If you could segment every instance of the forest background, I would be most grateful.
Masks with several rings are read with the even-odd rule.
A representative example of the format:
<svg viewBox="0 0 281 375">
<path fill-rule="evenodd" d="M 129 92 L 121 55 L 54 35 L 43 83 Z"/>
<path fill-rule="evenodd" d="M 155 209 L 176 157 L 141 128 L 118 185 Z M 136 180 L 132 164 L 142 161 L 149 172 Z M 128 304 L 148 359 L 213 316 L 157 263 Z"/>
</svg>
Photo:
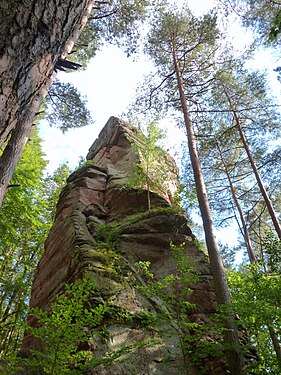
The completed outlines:
<svg viewBox="0 0 281 375">
<path fill-rule="evenodd" d="M 229 273 L 229 280 L 234 306 L 259 353 L 261 360 L 255 373 L 279 374 L 281 365 L 280 334 L 280 295 L 278 287 L 280 283 L 280 237 L 276 236 L 263 196 L 250 168 L 239 138 L 234 133 L 229 136 L 228 128 L 238 128 L 241 122 L 247 136 L 250 149 L 274 207 L 277 217 L 280 210 L 280 124 L 279 102 L 272 98 L 265 75 L 246 68 L 252 65 L 252 57 L 260 47 L 270 46 L 278 56 L 278 46 L 280 26 L 280 3 L 275 1 L 257 2 L 246 1 L 228 2 L 214 2 L 216 10 L 220 9 L 219 27 L 227 26 L 234 19 L 254 31 L 252 44 L 231 56 L 230 45 L 226 48 L 225 39 L 220 33 L 221 42 L 218 50 L 228 56 L 228 69 L 221 74 L 220 79 L 225 97 L 224 102 L 217 87 L 206 86 L 204 102 L 199 104 L 190 97 L 191 113 L 196 112 L 194 119 L 199 153 L 206 178 L 206 183 L 216 227 L 224 227 L 236 220 L 240 234 L 236 247 L 221 247 L 226 258 L 226 265 L 233 271 Z M 44 239 L 50 227 L 55 208 L 55 202 L 69 172 L 69 166 L 65 165 L 49 167 L 49 171 L 58 168 L 54 173 L 46 175 L 46 165 L 40 140 L 35 126 L 9 187 L 1 212 L 1 258 L 3 266 L 1 270 L 1 355 L 11 355 L 20 346 L 34 269 L 42 253 Z M 103 105 L 98 105 L 95 95 L 89 102 L 96 124 L 78 130 L 86 136 L 77 140 L 77 130 L 69 130 L 69 138 L 58 137 L 58 130 L 46 128 L 46 121 L 63 129 L 85 125 L 90 121 L 88 109 L 76 90 L 67 84 L 70 74 L 59 72 L 60 83 L 56 81 L 47 98 L 49 113 L 41 126 L 41 135 L 45 140 L 50 133 L 50 142 L 46 141 L 44 151 L 50 159 L 51 142 L 59 138 L 59 153 L 65 156 L 66 152 L 61 146 L 64 142 L 71 144 L 70 139 L 75 139 L 74 149 L 82 148 L 78 155 L 84 154 L 98 133 L 98 126 L 102 127 L 110 115 L 117 115 L 126 110 L 115 100 L 123 91 L 124 82 L 131 79 L 123 78 L 116 84 L 111 81 L 119 74 L 109 67 L 105 73 L 99 68 L 95 68 L 93 59 L 93 66 L 102 78 L 101 86 L 97 85 L 98 97 L 105 88 L 107 113 Z M 123 24 L 124 30 L 114 30 L 116 39 L 108 33 L 110 29 L 100 28 L 101 40 L 89 41 L 92 34 L 83 34 L 91 48 L 91 58 L 105 41 L 115 42 L 124 47 L 126 53 L 133 55 L 136 39 L 134 17 L 140 22 L 144 17 L 141 9 L 132 1 L 128 20 Z M 197 208 L 195 189 L 188 156 L 182 151 L 182 182 L 187 187 L 183 200 L 186 210 L 190 213 Z M 147 104 L 143 96 L 148 97 L 146 90 L 150 86 L 144 83 L 136 84 L 139 89 L 136 95 L 137 104 L 131 106 L 129 119 L 133 111 L 141 110 L 140 102 Z M 150 103 L 151 114 L 139 115 L 139 122 L 143 125 L 153 119 L 153 109 L 158 110 L 163 103 Z M 83 64 L 90 59 L 82 42 L 73 60 Z M 241 250 L 246 254 L 243 264 L 236 271 L 233 257 Z M 178 115 L 172 116 L 164 111 L 164 115 L 169 115 L 169 122 L 162 126 L 168 127 L 179 122 Z M 71 81 L 76 83 L 81 80 L 80 76 L 90 74 L 86 71 L 75 74 Z M 209 15 L 209 34 L 215 33 L 215 28 L 212 24 L 214 13 Z M 217 144 L 216 140 L 228 132 L 225 142 Z M 153 50 L 146 49 L 151 61 L 155 58 Z M 115 65 L 115 59 L 110 56 L 113 52 L 109 49 L 110 55 L 105 58 Z M 132 62 L 133 76 L 138 79 L 135 66 Z M 113 86 L 118 88 L 117 93 L 110 97 Z M 198 72 L 208 79 L 210 73 L 200 72 L 201 67 Z M 71 97 L 73 101 L 64 106 L 65 100 Z M 104 75 L 109 75 L 109 82 L 105 84 Z M 150 69 L 152 63 L 146 61 L 145 65 Z M 79 67 L 74 63 L 69 70 Z M 41 116 L 46 116 L 46 106 Z M 96 115 L 101 110 L 103 118 Z M 264 57 L 264 49 L 258 56 Z M 53 160 L 61 160 L 56 154 Z M 122 17 L 122 10 L 122 6 L 118 16 Z M 114 55 L 121 53 L 114 49 Z M 52 104 L 56 109 L 52 114 Z M 225 104 L 229 108 L 224 113 Z M 110 6 L 120 5 L 113 2 Z M 276 77 L 275 90 L 278 84 Z M 219 53 L 215 58 L 220 59 Z"/>
<path fill-rule="evenodd" d="M 95 57 L 87 64 L 86 69 L 75 72 L 60 73 L 58 77 L 61 82 L 73 84 L 87 101 L 86 106 L 90 113 L 91 117 L 90 123 L 81 128 L 71 128 L 64 132 L 57 128 L 55 123 L 52 127 L 46 119 L 39 122 L 39 134 L 42 138 L 42 148 L 48 162 L 46 169 L 50 174 L 61 164 L 66 163 L 72 169 L 76 167 L 85 154 L 111 115 L 128 120 L 128 108 L 134 99 L 136 89 L 144 76 L 153 70 L 153 65 L 145 54 L 127 56 L 126 52 L 115 44 L 106 43 L 97 50 Z M 250 69 L 259 70 L 265 72 L 268 83 L 268 88 L 279 104 L 280 84 L 277 78 L 279 73 L 274 70 L 278 65 L 279 53 L 270 45 L 258 45 L 246 64 Z M 254 35 L 253 30 L 243 26 L 241 17 L 233 11 L 223 26 L 230 44 L 234 46 L 237 56 L 242 55 L 254 42 Z M 159 125 L 166 135 L 161 145 L 172 154 L 181 168 L 184 133 L 183 128 L 175 128 L 174 121 L 171 117 L 167 116 L 159 121 Z M 218 236 L 223 245 L 234 246 L 239 242 L 236 232 L 238 226 L 234 224 L 229 227 L 216 228 Z M 215 1 L 200 1 L 190 0 L 187 4 L 196 16 L 200 16 L 217 6 Z M 192 215 L 193 219 L 198 225 L 202 225 L 200 215 L 194 209 Z M 236 260 L 240 263 L 242 254 L 241 252 L 236 255 Z M 144 131 L 147 120 L 143 118 L 143 125 L 139 124 Z M 107 74 L 100 74 L 104 70 Z M 202 235 L 199 230 L 198 235 Z"/>
</svg>

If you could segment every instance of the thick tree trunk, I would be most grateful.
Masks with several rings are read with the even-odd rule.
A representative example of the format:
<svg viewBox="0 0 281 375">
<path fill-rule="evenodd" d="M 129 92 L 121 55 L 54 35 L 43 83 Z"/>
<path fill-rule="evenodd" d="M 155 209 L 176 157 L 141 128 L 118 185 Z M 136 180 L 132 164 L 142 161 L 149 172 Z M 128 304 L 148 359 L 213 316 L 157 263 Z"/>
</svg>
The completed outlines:
<svg viewBox="0 0 281 375">
<path fill-rule="evenodd" d="M 27 138 L 36 114 L 43 102 L 45 96 L 52 83 L 55 76 L 54 67 L 59 57 L 65 57 L 70 51 L 86 23 L 95 0 L 33 0 L 27 1 L 7 0 L 0 3 L 0 29 L 1 33 L 0 52 L 0 149 L 7 141 L 7 145 L 0 160 L 0 206 L 16 165 L 20 158 Z"/>
<path fill-rule="evenodd" d="M 193 126 L 189 113 L 188 105 L 186 100 L 181 72 L 174 45 L 173 46 L 173 60 L 176 73 L 181 105 L 183 113 L 187 133 L 189 152 L 195 180 L 196 189 L 204 230 L 207 247 L 210 261 L 210 265 L 214 282 L 218 305 L 231 305 L 230 296 L 223 265 L 220 255 L 211 213 L 200 162 L 198 155 Z M 244 374 L 243 357 L 240 350 L 238 335 L 238 331 L 232 314 L 228 314 L 223 321 L 225 327 L 224 336 L 224 341 L 227 347 L 226 352 L 229 369 L 231 375 L 240 375 Z"/>
<path fill-rule="evenodd" d="M 234 106 L 230 96 L 225 86 L 223 86 L 225 94 L 229 103 L 229 105 L 234 117 L 235 123 L 239 132 L 239 134 L 253 171 L 261 193 L 262 195 L 273 223 L 274 227 L 279 238 L 281 241 L 281 227 L 275 211 L 273 207 L 272 203 L 267 192 L 265 188 L 257 167 L 253 158 L 246 138 L 236 109 Z"/>
</svg>

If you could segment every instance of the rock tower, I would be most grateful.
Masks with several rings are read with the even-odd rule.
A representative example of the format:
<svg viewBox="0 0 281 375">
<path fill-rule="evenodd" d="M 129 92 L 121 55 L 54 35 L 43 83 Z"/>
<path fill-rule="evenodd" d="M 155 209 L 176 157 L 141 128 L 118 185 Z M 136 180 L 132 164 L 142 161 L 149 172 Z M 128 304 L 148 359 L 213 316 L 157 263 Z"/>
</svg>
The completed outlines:
<svg viewBox="0 0 281 375">
<path fill-rule="evenodd" d="M 137 265 L 141 262 L 150 262 L 149 272 L 154 275 L 153 282 L 161 281 L 167 276 L 177 274 L 177 265 L 171 251 L 171 242 L 177 247 L 181 247 L 192 265 L 192 273 L 197 275 L 197 280 L 192 284 L 186 298 L 194 307 L 190 309 L 186 317 L 187 322 L 205 325 L 209 323 L 210 315 L 214 312 L 216 304 L 213 283 L 207 256 L 198 246 L 186 217 L 173 207 L 173 201 L 178 185 L 178 171 L 174 162 L 168 154 L 162 161 L 170 166 L 163 189 L 151 191 L 151 210 L 148 212 L 147 191 L 143 188 L 128 187 L 128 181 L 140 157 L 135 146 L 139 141 L 139 131 L 120 119 L 111 117 L 90 149 L 87 158 L 88 162 L 69 176 L 67 184 L 60 194 L 54 223 L 46 241 L 44 254 L 38 265 L 33 284 L 30 306 L 47 309 L 57 294 L 64 290 L 65 284 L 70 283 L 82 277 L 93 277 L 98 288 L 94 291 L 93 301 L 106 301 L 112 306 L 125 310 L 131 315 L 132 319 L 121 321 L 112 317 L 106 321 L 107 338 L 100 339 L 97 334 L 93 342 L 85 343 L 85 347 L 96 355 L 101 356 L 109 350 L 114 350 L 150 339 L 156 340 L 154 344 L 136 348 L 108 367 L 101 365 L 86 371 L 90 375 L 152 375 L 200 374 L 199 370 L 183 346 L 182 337 L 193 333 L 187 328 L 183 328 L 173 319 L 169 319 L 169 309 L 159 296 L 149 296 L 141 291 L 138 286 L 145 286 L 151 283 L 139 269 Z M 114 250 L 118 255 L 118 271 L 113 272 L 111 263 L 109 267 L 107 250 L 99 246 L 100 228 L 109 233 L 113 227 L 118 230 L 114 240 Z M 206 357 L 202 362 L 210 375 L 226 374 L 224 359 Z M 146 313 L 152 314 L 165 313 L 167 318 L 152 325 L 143 323 L 141 318 Z M 36 340 L 28 334 L 24 341 L 23 351 L 36 347 Z"/>
</svg>

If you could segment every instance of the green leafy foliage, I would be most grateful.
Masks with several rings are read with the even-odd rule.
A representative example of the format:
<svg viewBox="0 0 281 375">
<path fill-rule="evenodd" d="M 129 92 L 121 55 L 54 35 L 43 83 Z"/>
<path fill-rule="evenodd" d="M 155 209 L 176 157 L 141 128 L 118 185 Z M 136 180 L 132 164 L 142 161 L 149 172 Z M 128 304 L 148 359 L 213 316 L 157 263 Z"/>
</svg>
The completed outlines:
<svg viewBox="0 0 281 375">
<path fill-rule="evenodd" d="M 281 240 L 277 238 L 275 234 L 271 232 L 268 232 L 266 236 L 265 236 L 263 240 L 264 252 L 263 259 L 267 268 L 270 273 L 281 273 Z"/>
<path fill-rule="evenodd" d="M 161 311 L 157 317 L 148 317 L 149 324 L 161 324 L 165 326 L 165 321 L 176 326 L 178 331 L 181 342 L 181 347 L 184 357 L 189 359 L 196 366 L 199 373 L 205 374 L 209 373 L 205 361 L 212 357 L 223 356 L 224 346 L 222 342 L 222 336 L 223 328 L 221 324 L 219 315 L 214 314 L 205 322 L 201 324 L 193 322 L 190 318 L 196 306 L 188 301 L 193 292 L 191 286 L 198 281 L 198 277 L 192 270 L 192 265 L 184 248 L 184 243 L 178 246 L 171 244 L 171 250 L 172 256 L 176 264 L 177 271 L 164 277 L 157 281 L 149 269 L 150 263 L 146 261 L 137 262 L 136 267 L 146 281 L 146 285 L 138 286 L 138 290 L 150 298 L 156 298 L 161 300 L 164 304 L 159 306 Z"/>
<path fill-rule="evenodd" d="M 91 118 L 90 113 L 86 106 L 86 99 L 82 97 L 76 88 L 70 83 L 64 83 L 57 80 L 53 85 L 50 90 L 47 97 L 48 111 L 46 118 L 50 125 L 58 127 L 63 133 L 72 128 L 76 128 L 85 126 L 91 124 Z"/>
<path fill-rule="evenodd" d="M 269 40 L 272 41 L 276 40 L 278 36 L 281 32 L 281 10 L 279 9 L 275 14 L 273 18 L 269 35 Z M 281 6 L 281 3 L 280 4 Z"/>
<path fill-rule="evenodd" d="M 259 46 L 262 44 L 266 46 L 275 47 L 276 52 L 278 53 L 280 41 L 281 21 L 281 2 L 277 0 L 224 0 L 218 0 L 218 6 L 219 8 L 222 4 L 227 16 L 230 14 L 241 18 L 243 26 L 244 26 L 254 32 L 255 41 L 254 44 Z M 280 72 L 280 67 L 276 67 L 275 71 Z M 252 45 L 250 55 L 253 55 Z M 278 79 L 280 82 L 280 73 Z"/>
<path fill-rule="evenodd" d="M 145 20 L 150 8 L 150 2 L 146 0 L 114 0 L 112 1 L 95 1 L 92 10 L 92 14 L 73 50 L 72 54 L 68 56 L 69 60 L 80 64 L 85 69 L 90 60 L 95 56 L 97 51 L 103 44 L 108 43 L 115 44 L 124 49 L 129 55 L 135 52 L 140 41 L 140 26 Z M 58 127 L 63 132 L 73 128 L 83 127 L 92 123 L 91 115 L 87 107 L 87 101 L 70 82 L 67 83 L 56 80 L 52 86 L 46 99 L 47 107 L 47 113 L 46 118 L 50 125 Z"/>
<path fill-rule="evenodd" d="M 135 149 L 139 159 L 134 165 L 134 171 L 130 174 L 127 186 L 130 188 L 145 188 L 147 190 L 148 198 L 148 209 L 151 210 L 150 191 L 158 191 L 163 192 L 167 190 L 167 186 L 165 184 L 167 177 L 172 166 L 167 154 L 162 148 L 158 146 L 159 142 L 164 139 L 164 133 L 154 121 L 147 126 L 147 134 L 140 132 L 138 134 L 138 140 L 133 142 L 133 146 Z"/>
<path fill-rule="evenodd" d="M 56 204 L 57 204 L 61 190 L 66 183 L 66 181 L 71 172 L 70 167 L 66 164 L 61 164 L 52 174 L 48 174 L 44 179 L 44 186 L 42 190 L 45 198 L 47 202 L 51 218 L 51 221 L 53 221 L 55 217 Z"/>
<path fill-rule="evenodd" d="M 200 18 L 196 18 L 191 12 L 187 5 L 183 7 L 174 5 L 172 6 L 164 3 L 153 16 L 150 22 L 151 27 L 144 44 L 144 52 L 152 59 L 157 71 L 147 76 L 144 80 L 144 84 L 137 89 L 137 98 L 134 106 L 136 113 L 144 111 L 151 112 L 157 116 L 165 115 L 169 109 L 181 112 L 180 98 L 179 98 L 177 82 L 174 66 L 172 46 L 174 44 L 177 56 L 177 60 L 180 66 L 183 77 L 183 81 L 186 88 L 185 94 L 191 105 L 196 105 L 201 94 L 204 93 L 211 81 L 211 73 L 213 69 L 213 61 L 217 47 L 216 42 L 219 36 L 219 31 L 216 24 L 217 20 L 216 15 L 211 13 L 207 14 Z"/>
<path fill-rule="evenodd" d="M 263 266 L 254 265 L 256 266 L 247 266 L 237 271 L 230 272 L 229 277 L 229 283 L 232 293 L 232 298 L 235 310 L 239 316 L 241 325 L 246 329 L 252 344 L 258 353 L 259 359 L 257 363 L 251 366 L 254 370 L 254 374 L 280 374 L 280 368 L 272 345 L 272 339 L 270 335 L 270 329 L 275 331 L 276 336 L 280 338 L 281 316 L 281 308 L 280 289 L 281 277 L 280 272 L 265 273 Z M 273 248 L 268 252 L 274 252 Z"/>
<path fill-rule="evenodd" d="M 238 123 L 242 128 L 248 144 L 249 150 L 254 160 L 260 175 L 276 211 L 280 212 L 280 195 L 276 192 L 280 191 L 280 178 L 279 147 L 273 146 L 280 135 L 280 114 L 277 102 L 270 96 L 264 74 L 257 72 L 248 71 L 243 65 L 243 61 L 236 61 L 232 55 L 216 72 L 210 90 L 205 95 L 205 100 L 200 105 L 200 111 L 194 111 L 198 150 L 200 156 L 209 198 L 216 226 L 225 227 L 234 222 L 238 222 L 240 239 L 240 249 L 245 246 L 244 231 L 237 205 L 239 203 L 241 210 L 252 240 L 252 246 L 257 257 L 259 257 L 261 241 L 260 237 L 273 227 L 271 221 L 250 163 L 238 129 Z M 190 160 L 185 154 L 183 159 L 185 176 L 184 181 L 191 191 L 193 182 L 190 176 Z M 234 114 L 239 118 L 239 123 L 234 120 Z M 227 94 L 231 101 L 231 105 L 227 98 Z M 235 194 L 237 202 L 233 199 Z"/>
<path fill-rule="evenodd" d="M 49 228 L 49 223 L 45 220 L 48 215 L 48 209 L 41 195 L 41 190 L 43 187 L 42 173 L 46 165 L 41 148 L 40 139 L 34 130 L 33 139 L 27 143 L 22 159 L 16 169 L 11 185 L 16 186 L 9 188 L 7 195 L 0 212 L 0 254 L 1 260 L 0 283 L 1 296 L 0 307 L 0 342 L 1 350 L 5 352 L 11 350 L 17 343 L 22 335 L 22 331 L 20 326 L 25 317 L 27 306 L 27 300 L 30 290 L 34 268 L 43 250 L 43 243 L 46 233 Z"/>
<path fill-rule="evenodd" d="M 96 53 L 97 50 L 105 43 L 116 44 L 124 49 L 128 55 L 135 51 L 140 41 L 140 25 L 145 19 L 150 6 L 150 2 L 146 0 L 115 0 L 111 1 L 96 1 L 93 7 L 91 18 L 84 29 L 75 47 L 76 51 L 72 58 L 85 66 Z"/>
<path fill-rule="evenodd" d="M 100 325 L 105 315 L 110 309 L 106 303 L 99 304 L 95 306 L 90 305 L 90 297 L 96 290 L 95 282 L 93 280 L 81 279 L 72 284 L 66 285 L 65 292 L 57 297 L 55 302 L 51 304 L 50 311 L 44 311 L 38 308 L 32 309 L 29 313 L 30 318 L 34 318 L 36 322 L 34 326 L 26 325 L 26 332 L 36 338 L 41 348 L 40 350 L 31 349 L 31 358 L 15 358 L 8 360 L 9 367 L 5 369 L 5 373 L 9 372 L 9 368 L 14 369 L 15 365 L 26 373 L 27 371 L 45 374 L 59 375 L 66 374 L 81 374 L 84 369 L 95 367 L 104 362 L 110 364 L 112 358 L 116 359 L 116 353 L 108 353 L 102 358 L 96 358 L 91 350 L 79 350 L 79 346 L 91 339 L 93 343 L 97 334 L 92 330 Z"/>
<path fill-rule="evenodd" d="M 34 271 L 43 251 L 43 244 L 50 227 L 58 193 L 64 181 L 65 175 L 61 175 L 60 171 L 55 172 L 55 179 L 51 176 L 45 177 L 43 173 L 47 163 L 41 148 L 41 140 L 38 136 L 35 127 L 30 140 L 26 146 L 22 158 L 17 167 L 5 200 L 0 212 L 0 257 L 1 261 L 0 282 L 0 353 L 6 354 L 16 350 L 21 343 L 28 305 Z"/>
<path fill-rule="evenodd" d="M 230 295 L 226 281 L 213 225 L 213 221 L 210 209 L 200 162 L 196 146 L 195 133 L 191 112 L 199 109 L 205 93 L 209 91 L 213 81 L 216 63 L 216 57 L 219 47 L 217 41 L 220 35 L 217 25 L 217 16 L 211 12 L 200 18 L 196 18 L 187 7 L 164 7 L 155 16 L 147 40 L 146 51 L 155 64 L 156 74 L 145 82 L 145 87 L 138 97 L 137 106 L 144 104 L 144 110 L 150 109 L 164 113 L 169 109 L 181 112 L 188 139 L 188 145 L 198 200 L 203 223 L 211 267 L 214 279 L 217 298 L 220 304 L 230 304 Z M 225 334 L 224 339 L 228 347 L 228 363 L 231 373 L 243 374 L 243 361 L 239 347 L 238 333 L 233 318 L 229 315 L 223 319 L 225 325 L 232 334 Z"/>
<path fill-rule="evenodd" d="M 96 238 L 98 248 L 105 248 L 109 250 L 115 251 L 116 250 L 116 246 L 120 236 L 120 223 L 115 223 L 113 224 L 100 224 L 95 234 L 95 240 Z"/>
<path fill-rule="evenodd" d="M 280 339 L 280 241 L 271 234 L 261 237 L 269 227 L 262 200 L 257 198 L 257 192 L 245 163 L 245 158 L 233 126 L 233 117 L 225 106 L 226 102 L 220 86 L 213 85 L 215 77 L 228 84 L 229 93 L 233 99 L 249 141 L 274 203 L 280 206 L 280 169 L 278 165 L 281 151 L 277 148 L 269 150 L 268 145 L 277 138 L 280 119 L 267 96 L 263 76 L 228 65 L 225 71 L 221 70 L 221 55 L 218 66 L 216 41 L 219 35 L 215 15 L 211 13 L 198 20 L 189 11 L 172 8 L 168 11 L 159 5 L 151 22 L 152 27 L 147 39 L 146 50 L 159 70 L 159 75 L 147 79 L 138 103 L 157 112 L 168 108 L 180 109 L 170 46 L 175 35 L 179 36 L 177 51 L 187 97 L 189 101 L 200 146 L 199 150 L 203 160 L 203 169 L 208 170 L 209 184 L 213 205 L 218 210 L 217 218 L 224 223 L 233 217 L 233 205 L 217 154 L 216 141 L 220 144 L 252 232 L 256 249 L 262 262 L 254 267 L 246 267 L 230 273 L 230 282 L 235 309 L 259 354 L 260 360 L 252 370 L 255 374 L 279 374 L 280 370 L 273 352 L 268 327 L 272 327 Z M 88 300 L 96 285 L 84 281 L 66 287 L 66 293 L 60 296 L 47 313 L 36 308 L 31 313 L 40 326 L 27 328 L 41 343 L 43 351 L 33 352 L 33 358 L 19 360 L 17 356 L 12 359 L 11 353 L 16 353 L 22 338 L 34 268 L 43 251 L 43 242 L 54 216 L 59 191 L 69 173 L 68 167 L 64 164 L 51 176 L 43 177 L 42 173 L 46 164 L 36 133 L 27 145 L 23 158 L 16 171 L 0 214 L 0 351 L 4 358 L 10 358 L 9 368 L 0 368 L 6 374 L 20 372 L 22 367 L 48 374 L 76 374 L 100 364 L 109 365 L 135 348 L 146 344 L 140 343 L 125 347 L 97 359 L 91 351 L 80 350 L 80 343 L 93 338 L 91 329 L 99 326 L 105 316 L 130 321 L 149 327 L 155 326 L 160 319 L 174 323 L 178 326 L 184 350 L 204 374 L 204 362 L 209 356 L 221 354 L 224 349 L 221 336 L 224 330 L 215 318 L 207 324 L 199 325 L 188 320 L 194 306 L 187 301 L 192 291 L 190 287 L 196 279 L 188 260 L 183 257 L 181 247 L 171 247 L 179 271 L 157 281 L 149 270 L 149 262 L 140 262 L 135 266 L 148 283 L 141 291 L 151 297 L 161 298 L 169 308 L 158 315 L 147 311 L 130 316 L 127 311 L 104 304 L 89 307 Z M 103 43 L 116 42 L 130 54 L 136 50 L 140 36 L 138 28 L 149 8 L 149 1 L 114 1 L 95 1 L 92 17 L 70 58 L 86 65 Z M 49 122 L 65 131 L 69 128 L 87 125 L 90 119 L 85 101 L 71 84 L 57 82 L 51 90 L 48 103 L 53 106 L 48 116 Z M 132 186 L 147 187 L 149 200 L 149 189 L 162 190 L 167 172 L 159 161 L 166 157 L 157 145 L 163 136 L 155 124 L 150 124 L 146 137 L 141 138 L 139 150 L 141 160 L 132 176 Z M 243 7 L 245 25 L 257 27 L 263 39 L 276 43 L 280 33 L 280 1 L 238 1 Z M 97 246 L 104 251 L 108 269 L 119 271 L 119 256 L 115 250 L 122 226 L 122 221 L 115 226 L 101 226 L 96 233 Z M 188 191 L 187 204 L 194 207 L 196 196 L 193 185 Z M 126 219 L 128 224 L 153 213 L 153 209 Z M 104 325 L 104 337 L 108 334 Z"/>
<path fill-rule="evenodd" d="M 91 353 L 87 351 L 77 351 L 79 345 L 86 341 L 92 333 L 90 330 L 100 324 L 108 310 L 107 304 L 100 304 L 94 307 L 87 306 L 90 294 L 95 291 L 95 282 L 83 279 L 66 286 L 65 293 L 57 297 L 56 302 L 51 305 L 51 313 L 37 309 L 31 310 L 30 315 L 35 317 L 38 325 L 37 327 L 27 327 L 27 331 L 42 342 L 43 351 L 32 351 L 32 359 L 30 365 L 38 369 L 42 368 L 45 374 L 75 374 L 79 368 L 85 361 L 89 361 L 92 357 Z"/>
<path fill-rule="evenodd" d="M 279 22 L 281 3 L 280 1 L 262 0 L 225 0 L 219 2 L 219 5 L 224 4 L 225 9 L 227 15 L 233 13 L 241 18 L 244 26 L 249 27 L 256 32 L 260 41 L 266 43 L 275 41 L 278 34 Z"/>
<path fill-rule="evenodd" d="M 33 321 L 32 325 L 25 325 L 25 332 L 32 335 L 36 340 L 40 349 L 31 349 L 28 356 L 19 356 L 11 355 L 3 358 L 5 365 L 2 373 L 13 375 L 15 371 L 31 374 L 48 374 L 52 375 L 81 374 L 102 364 L 106 367 L 119 360 L 121 356 L 128 355 L 133 350 L 140 347 L 154 345 L 156 341 L 151 339 L 121 347 L 117 350 L 104 352 L 101 356 L 96 356 L 91 345 L 95 347 L 95 342 L 102 337 L 108 339 L 104 324 L 102 329 L 101 324 L 105 319 L 128 321 L 132 320 L 131 315 L 125 310 L 112 306 L 105 302 L 98 304 L 91 304 L 91 297 L 97 292 L 94 279 L 85 278 L 66 285 L 64 293 L 60 294 L 46 311 L 36 308 L 32 309 L 29 313 L 29 321 Z"/>
</svg>

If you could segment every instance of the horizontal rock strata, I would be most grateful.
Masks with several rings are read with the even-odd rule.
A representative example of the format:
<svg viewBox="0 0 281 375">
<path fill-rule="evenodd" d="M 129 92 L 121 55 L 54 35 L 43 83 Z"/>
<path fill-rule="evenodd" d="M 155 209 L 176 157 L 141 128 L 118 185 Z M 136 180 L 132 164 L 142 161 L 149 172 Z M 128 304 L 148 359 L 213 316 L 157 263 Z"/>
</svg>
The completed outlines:
<svg viewBox="0 0 281 375">
<path fill-rule="evenodd" d="M 173 196 L 178 186 L 177 168 L 169 156 L 170 172 L 166 182 L 167 186 L 166 191 L 151 191 L 151 211 L 148 211 L 147 191 L 143 189 L 126 188 L 128 179 L 139 156 L 131 143 L 138 142 L 137 131 L 121 120 L 111 117 L 87 155 L 88 162 L 68 177 L 67 184 L 61 193 L 54 223 L 45 244 L 45 251 L 36 271 L 30 304 L 31 307 L 47 308 L 59 292 L 63 291 L 65 284 L 85 275 L 93 277 L 98 287 L 98 294 L 92 300 L 107 301 L 113 306 L 127 310 L 133 316 L 145 312 L 156 313 L 168 311 L 161 299 L 156 296 L 150 298 L 139 291 L 136 285 L 145 286 L 148 281 L 136 266 L 141 262 L 150 262 L 149 272 L 153 273 L 156 281 L 177 272 L 177 265 L 171 253 L 171 243 L 182 247 L 192 263 L 192 273 L 198 275 L 197 281 L 190 286 L 193 293 L 186 291 L 186 299 L 195 304 L 186 318 L 189 322 L 206 324 L 216 305 L 213 284 L 207 256 L 198 248 L 186 217 L 173 209 Z M 109 350 L 114 350 L 152 338 L 158 340 L 154 345 L 137 348 L 127 355 L 127 360 L 107 367 L 99 366 L 88 371 L 87 374 L 113 375 L 148 375 L 187 374 L 199 374 L 199 370 L 193 365 L 188 356 L 182 349 L 182 329 L 174 322 L 158 323 L 157 327 L 144 326 L 133 318 L 131 322 L 109 321 L 106 326 L 110 339 L 97 339 L 94 345 L 89 345 L 97 356 L 102 355 Z M 114 250 L 118 255 L 118 267 L 116 272 L 109 264 L 107 248 L 102 249 L 101 243 L 108 240 L 110 233 L 116 234 L 112 238 Z M 215 375 L 225 374 L 224 362 L 215 358 L 205 361 L 208 369 L 208 374 Z M 31 336 L 26 336 L 23 351 L 36 347 L 36 340 Z M 107 228 L 101 233 L 101 228 Z"/>
</svg>

